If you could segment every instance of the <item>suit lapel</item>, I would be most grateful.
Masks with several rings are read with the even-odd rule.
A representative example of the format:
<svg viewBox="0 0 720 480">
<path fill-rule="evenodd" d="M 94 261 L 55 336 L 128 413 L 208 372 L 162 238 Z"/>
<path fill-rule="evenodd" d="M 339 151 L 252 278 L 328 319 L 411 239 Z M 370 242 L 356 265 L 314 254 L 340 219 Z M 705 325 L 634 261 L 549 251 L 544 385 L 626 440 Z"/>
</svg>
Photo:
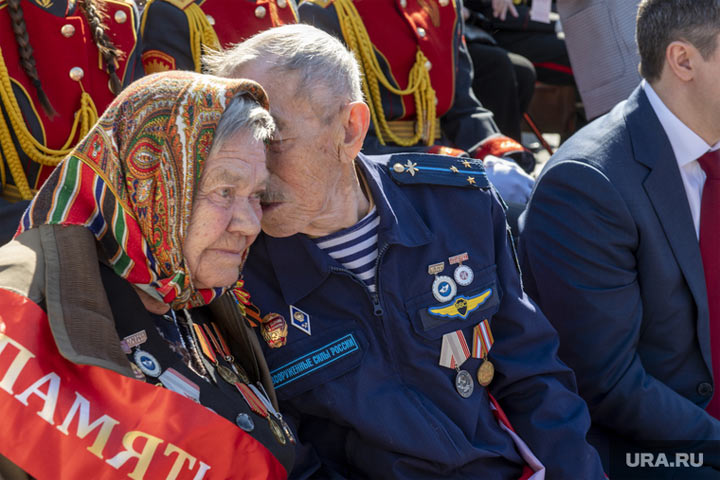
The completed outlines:
<svg viewBox="0 0 720 480">
<path fill-rule="evenodd" d="M 685 190 L 675 156 L 667 136 L 641 87 L 639 87 L 628 100 L 625 112 L 635 159 L 649 168 L 650 172 L 643 183 L 643 187 L 648 196 L 661 223 L 676 260 L 695 300 L 698 312 L 697 321 L 697 333 L 702 354 L 710 369 L 709 320 L 706 290 L 702 260 L 694 225 Z"/>
</svg>

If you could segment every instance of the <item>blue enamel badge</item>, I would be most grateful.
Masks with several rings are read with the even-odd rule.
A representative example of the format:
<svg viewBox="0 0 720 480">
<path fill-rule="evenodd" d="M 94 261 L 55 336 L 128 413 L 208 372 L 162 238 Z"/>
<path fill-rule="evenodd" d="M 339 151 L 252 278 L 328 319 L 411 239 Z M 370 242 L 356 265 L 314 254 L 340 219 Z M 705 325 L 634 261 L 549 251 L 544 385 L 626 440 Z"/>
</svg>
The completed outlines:
<svg viewBox="0 0 720 480">
<path fill-rule="evenodd" d="M 290 321 L 291 325 L 297 328 L 302 331 L 308 335 L 311 335 L 311 330 L 310 317 L 307 313 L 292 305 L 290 307 Z"/>
<path fill-rule="evenodd" d="M 472 312 L 487 302 L 492 297 L 493 291 L 491 287 L 472 297 L 466 297 L 461 295 L 457 297 L 449 304 L 428 308 L 428 312 L 432 315 L 441 317 L 458 318 L 465 319 Z"/>
</svg>

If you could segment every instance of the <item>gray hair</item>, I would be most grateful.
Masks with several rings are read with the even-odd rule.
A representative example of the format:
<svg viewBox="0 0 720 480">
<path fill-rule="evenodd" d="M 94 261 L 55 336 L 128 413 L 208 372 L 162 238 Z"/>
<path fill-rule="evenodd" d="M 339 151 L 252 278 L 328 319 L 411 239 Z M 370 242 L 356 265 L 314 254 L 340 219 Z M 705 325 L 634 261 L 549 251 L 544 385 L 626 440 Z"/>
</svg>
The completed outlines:
<svg viewBox="0 0 720 480">
<path fill-rule="evenodd" d="M 240 76 L 243 67 L 253 62 L 262 62 L 269 66 L 271 71 L 282 73 L 291 72 L 298 72 L 300 76 L 297 95 L 302 95 L 324 112 L 324 118 L 327 122 L 349 102 L 363 100 L 360 69 L 352 52 L 347 49 L 341 41 L 316 27 L 302 24 L 292 24 L 274 28 L 261 32 L 227 50 L 206 55 L 203 61 L 209 73 L 222 77 Z M 312 92 L 325 92 L 324 98 L 313 98 Z"/>
<path fill-rule="evenodd" d="M 697 48 L 705 60 L 709 59 L 715 52 L 717 45 L 716 39 L 720 29 L 720 0 L 643 0 L 639 6 L 637 20 L 636 37 L 641 60 L 640 73 L 647 81 L 652 82 L 660 78 L 664 66 L 667 47 L 673 42 L 679 40 L 687 41 Z"/>
<path fill-rule="evenodd" d="M 275 132 L 275 123 L 268 111 L 250 96 L 241 94 L 232 98 L 229 104 L 223 113 L 216 129 L 211 148 L 208 156 L 212 155 L 223 143 L 242 131 L 248 132 L 256 141 L 260 141 L 266 144 L 270 142 Z"/>
</svg>

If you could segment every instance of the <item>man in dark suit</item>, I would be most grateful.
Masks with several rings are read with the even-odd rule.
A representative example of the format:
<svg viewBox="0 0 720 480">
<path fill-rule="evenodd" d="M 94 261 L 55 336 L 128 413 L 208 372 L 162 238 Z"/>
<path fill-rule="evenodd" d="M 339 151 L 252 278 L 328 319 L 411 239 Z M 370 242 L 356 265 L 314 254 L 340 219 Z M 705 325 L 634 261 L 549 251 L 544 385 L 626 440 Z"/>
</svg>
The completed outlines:
<svg viewBox="0 0 720 480">
<path fill-rule="evenodd" d="M 572 137 L 544 167 L 521 221 L 520 253 L 526 289 L 561 333 L 560 357 L 576 371 L 579 390 L 589 406 L 593 422 L 590 438 L 606 461 L 616 456 L 619 440 L 641 449 L 656 440 L 702 451 L 710 446 L 699 442 L 720 440 L 718 377 L 720 370 L 720 340 L 716 340 L 720 323 L 720 227 L 720 193 L 713 168 L 720 170 L 720 155 L 710 152 L 720 148 L 720 48 L 716 48 L 720 31 L 720 0 L 643 0 L 638 12 L 637 37 L 644 80 L 628 99 Z M 705 452 L 704 465 L 719 465 L 709 455 L 717 452 Z"/>
</svg>

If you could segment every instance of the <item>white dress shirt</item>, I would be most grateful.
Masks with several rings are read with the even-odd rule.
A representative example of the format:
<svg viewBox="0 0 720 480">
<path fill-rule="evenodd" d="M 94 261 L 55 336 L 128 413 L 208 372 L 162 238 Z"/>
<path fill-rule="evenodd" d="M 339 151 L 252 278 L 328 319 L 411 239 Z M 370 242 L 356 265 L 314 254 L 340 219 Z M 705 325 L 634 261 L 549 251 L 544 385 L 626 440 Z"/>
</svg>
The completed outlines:
<svg viewBox="0 0 720 480">
<path fill-rule="evenodd" d="M 642 87 L 670 142 L 677 162 L 685 189 L 697 236 L 699 240 L 701 203 L 703 188 L 706 176 L 697 160 L 708 151 L 720 149 L 720 142 L 712 146 L 708 145 L 705 141 L 679 119 L 663 102 L 653 89 L 650 84 L 643 80 Z"/>
</svg>

